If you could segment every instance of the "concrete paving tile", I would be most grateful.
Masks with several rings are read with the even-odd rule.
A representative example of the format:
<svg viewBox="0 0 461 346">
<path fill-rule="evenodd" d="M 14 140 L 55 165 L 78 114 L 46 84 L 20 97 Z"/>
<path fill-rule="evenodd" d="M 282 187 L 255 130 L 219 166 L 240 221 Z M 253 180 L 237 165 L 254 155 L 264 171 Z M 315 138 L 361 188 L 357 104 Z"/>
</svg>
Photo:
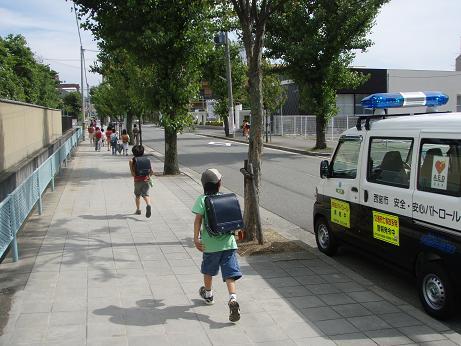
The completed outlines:
<svg viewBox="0 0 461 346">
<path fill-rule="evenodd" d="M 325 336 L 323 337 L 314 337 L 310 338 L 296 339 L 295 341 L 297 345 L 304 346 L 332 346 L 336 345 L 329 337 Z"/>
<path fill-rule="evenodd" d="M 363 286 L 362 286 L 355 282 L 349 281 L 351 282 L 335 282 L 334 285 L 337 288 L 341 291 L 344 292 L 351 292 L 362 291 L 364 290 Z"/>
<path fill-rule="evenodd" d="M 446 340 L 446 338 L 441 334 L 436 332 L 432 329 L 426 326 L 412 326 L 399 328 L 397 329 L 414 341 L 418 343 L 427 342 L 431 341 Z"/>
<path fill-rule="evenodd" d="M 276 328 L 276 329 L 272 328 L 272 329 L 264 327 L 258 326 L 243 326 L 242 324 L 242 329 L 244 329 L 247 335 L 253 343 L 260 343 L 274 341 L 284 340 L 289 339 L 288 335 L 280 329 Z"/>
<path fill-rule="evenodd" d="M 122 325 L 113 323 L 109 321 L 105 323 L 98 322 L 100 323 L 91 323 L 87 325 L 87 338 L 88 340 L 104 338 L 108 338 L 124 336 L 126 335 L 126 328 Z"/>
<path fill-rule="evenodd" d="M 46 339 L 49 342 L 54 342 L 66 340 L 77 340 L 85 342 L 86 340 L 86 325 L 61 325 L 59 326 L 51 326 L 49 327 Z"/>
<path fill-rule="evenodd" d="M 169 340 L 167 335 L 157 335 L 156 334 L 155 339 L 146 337 L 147 336 L 128 336 L 127 341 L 127 345 L 130 346 L 152 346 L 153 342 L 154 339 L 155 341 L 155 346 L 169 346 L 171 345 L 170 340 Z M 107 346 L 111 346 L 113 345 L 108 344 Z M 93 346 L 89 344 L 88 344 L 87 346 Z M 106 346 L 107 345 L 100 345 L 102 346 Z"/>
<path fill-rule="evenodd" d="M 373 313 L 376 314 L 398 313 L 402 311 L 396 306 L 386 301 L 382 300 L 380 301 L 366 302 L 362 302 L 361 305 L 362 305 Z"/>
<path fill-rule="evenodd" d="M 324 294 L 341 293 L 341 291 L 336 287 L 332 284 L 328 283 L 324 284 L 320 284 L 310 285 L 306 285 L 310 291 L 314 294 Z"/>
<path fill-rule="evenodd" d="M 279 278 L 273 278 L 267 279 L 267 282 L 273 287 L 279 288 L 284 287 L 295 286 L 299 286 L 299 283 L 295 278 L 291 277 L 283 277 Z"/>
<path fill-rule="evenodd" d="M 304 286 L 299 285 L 299 286 L 282 287 L 277 289 L 277 290 L 282 297 L 286 298 L 299 297 L 310 296 L 312 295 L 309 289 L 308 289 Z"/>
<path fill-rule="evenodd" d="M 73 325 L 86 325 L 87 319 L 87 315 L 86 311 L 74 311 L 70 312 L 55 312 L 51 313 L 49 319 L 49 323 L 50 327 L 58 326 Z"/>
<path fill-rule="evenodd" d="M 323 284 L 327 282 L 324 279 L 318 275 L 307 275 L 305 276 L 295 276 L 294 278 L 300 283 L 307 286 L 312 285 Z"/>
<path fill-rule="evenodd" d="M 170 345 L 179 346 L 183 345 L 188 346 L 202 346 L 211 345 L 211 342 L 208 337 L 204 332 L 198 331 L 192 332 L 187 333 L 181 333 L 167 334 L 168 340 Z"/>
<path fill-rule="evenodd" d="M 286 346 L 284 345 L 291 346 L 296 346 L 296 342 L 291 339 L 285 339 L 285 340 L 267 341 L 255 343 L 255 345 L 259 345 L 276 346 Z"/>
<path fill-rule="evenodd" d="M 353 346 L 374 346 L 377 344 L 376 343 L 365 335 L 361 333 L 352 333 L 348 334 L 345 334 L 332 336 L 331 338 L 335 343 L 336 345 Z"/>
<path fill-rule="evenodd" d="M 411 344 L 413 341 L 395 329 L 383 329 L 381 330 L 368 331 L 364 333 L 379 345 L 385 346 L 402 345 Z"/>
<path fill-rule="evenodd" d="M 299 309 L 309 308 L 316 307 L 325 306 L 325 303 L 316 296 L 312 296 L 297 297 L 289 298 L 288 301 L 295 307 Z"/>
<path fill-rule="evenodd" d="M 165 329 L 164 325 L 160 324 L 156 324 L 158 325 L 126 325 L 126 328 L 127 336 L 139 336 L 143 335 L 146 336 L 150 336 L 165 335 Z"/>
<path fill-rule="evenodd" d="M 15 328 L 38 329 L 47 329 L 50 314 L 48 313 L 21 313 L 15 323 Z"/>
<path fill-rule="evenodd" d="M 397 312 L 399 313 L 382 314 L 378 316 L 385 321 L 393 327 L 404 327 L 411 326 L 422 325 L 422 322 L 414 318 L 407 314 L 402 312 Z"/>
<path fill-rule="evenodd" d="M 315 273 L 311 270 L 303 266 L 304 267 L 288 267 L 283 269 L 289 274 L 295 277 L 299 276 L 303 276 L 314 275 Z"/>
<path fill-rule="evenodd" d="M 381 301 L 382 299 L 381 297 L 370 291 L 358 291 L 356 292 L 351 292 L 347 293 L 348 295 L 356 301 L 360 303 L 370 302 Z"/>
<path fill-rule="evenodd" d="M 270 328 L 274 328 L 276 323 L 270 314 L 266 312 L 260 312 L 258 313 L 252 313 L 242 314 L 241 317 L 241 324 L 247 326 L 265 326 L 270 329 Z"/>
<path fill-rule="evenodd" d="M 54 301 L 52 310 L 53 312 L 64 311 L 85 311 L 87 307 L 87 301 L 86 297 L 81 297 L 77 298 L 73 297 L 68 297 L 66 298 L 61 298 Z"/>
<path fill-rule="evenodd" d="M 354 303 L 354 300 L 345 294 L 343 293 L 335 293 L 333 294 L 328 294 L 318 295 L 319 298 L 328 305 L 333 305 L 350 304 Z"/>
<path fill-rule="evenodd" d="M 306 321 L 301 322 L 297 322 L 285 323 L 280 324 L 280 328 L 291 338 L 295 340 L 298 339 L 310 338 L 314 337 L 323 336 L 323 332 L 313 324 Z"/>
<path fill-rule="evenodd" d="M 46 329 L 32 329 L 34 330 L 16 329 L 12 334 L 8 341 L 8 345 L 19 345 L 36 344 L 40 344 L 46 341 Z"/>
<path fill-rule="evenodd" d="M 323 321 L 316 321 L 315 323 L 318 328 L 324 333 L 329 336 L 341 334 L 355 333 L 358 332 L 358 329 L 345 319 L 331 319 Z"/>
<path fill-rule="evenodd" d="M 348 317 L 357 317 L 371 315 L 371 312 L 365 308 L 360 304 L 348 304 L 332 306 L 332 308 L 342 316 L 347 318 Z"/>
<path fill-rule="evenodd" d="M 118 336 L 120 337 L 99 338 L 88 340 L 86 345 L 89 346 L 127 346 L 128 344 L 128 340 L 126 336 Z M 152 342 L 152 340 L 149 341 Z"/>
<path fill-rule="evenodd" d="M 254 343 L 250 339 L 240 327 L 234 324 L 232 324 L 228 327 L 217 329 L 212 329 L 207 331 L 208 336 L 211 341 L 212 345 L 251 345 Z"/>
<path fill-rule="evenodd" d="M 441 340 L 439 341 L 432 341 L 421 343 L 420 344 L 420 345 L 425 346 L 451 346 L 460 345 L 449 340 Z"/>
<path fill-rule="evenodd" d="M 388 328 L 392 327 L 391 326 L 380 318 L 376 316 L 372 315 L 368 316 L 356 317 L 348 318 L 347 320 L 352 323 L 355 327 L 362 331 L 378 330 Z"/>
<path fill-rule="evenodd" d="M 313 308 L 308 308 L 300 309 L 301 313 L 310 321 L 313 322 L 327 320 L 337 319 L 341 317 L 341 316 L 330 307 L 311 307 Z"/>
</svg>

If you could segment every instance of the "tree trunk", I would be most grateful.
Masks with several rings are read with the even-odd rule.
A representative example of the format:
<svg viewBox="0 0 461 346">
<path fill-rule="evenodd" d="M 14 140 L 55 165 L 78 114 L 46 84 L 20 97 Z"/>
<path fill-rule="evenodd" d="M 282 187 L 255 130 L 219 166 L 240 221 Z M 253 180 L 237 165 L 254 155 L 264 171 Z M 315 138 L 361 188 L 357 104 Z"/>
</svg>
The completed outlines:
<svg viewBox="0 0 461 346">
<path fill-rule="evenodd" d="M 251 119 L 250 134 L 248 154 L 248 160 L 253 166 L 256 191 L 252 188 L 250 179 L 246 179 L 244 189 L 245 193 L 244 198 L 245 202 L 244 213 L 244 221 L 248 240 L 253 240 L 256 236 L 256 232 L 258 227 L 256 214 L 259 207 L 259 195 L 261 172 L 261 160 L 263 143 L 262 142 L 262 124 L 263 110 L 262 87 L 261 54 L 254 56 L 249 67 L 249 84 L 251 111 Z"/>
<path fill-rule="evenodd" d="M 223 117 L 224 126 L 225 136 L 228 137 L 230 136 L 229 131 L 229 121 L 228 117 Z"/>
<path fill-rule="evenodd" d="M 165 150 L 164 173 L 166 175 L 175 175 L 180 173 L 179 170 L 177 150 L 177 133 L 175 129 L 165 128 L 164 132 L 165 134 Z"/>
<path fill-rule="evenodd" d="M 326 141 L 325 131 L 326 129 L 326 122 L 325 118 L 323 114 L 317 114 L 316 117 L 316 144 L 315 149 L 323 149 L 327 148 Z"/>
</svg>

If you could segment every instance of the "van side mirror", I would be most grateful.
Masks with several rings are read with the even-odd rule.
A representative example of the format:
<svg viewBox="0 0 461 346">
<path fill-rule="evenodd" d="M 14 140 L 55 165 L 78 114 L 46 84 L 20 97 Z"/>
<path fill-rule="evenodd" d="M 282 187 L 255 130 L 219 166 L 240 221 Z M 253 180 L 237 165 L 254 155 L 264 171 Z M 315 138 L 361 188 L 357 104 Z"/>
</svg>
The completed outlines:
<svg viewBox="0 0 461 346">
<path fill-rule="evenodd" d="M 329 164 L 328 160 L 322 160 L 320 164 L 320 176 L 323 180 L 323 178 L 327 178 L 329 175 Z"/>
</svg>

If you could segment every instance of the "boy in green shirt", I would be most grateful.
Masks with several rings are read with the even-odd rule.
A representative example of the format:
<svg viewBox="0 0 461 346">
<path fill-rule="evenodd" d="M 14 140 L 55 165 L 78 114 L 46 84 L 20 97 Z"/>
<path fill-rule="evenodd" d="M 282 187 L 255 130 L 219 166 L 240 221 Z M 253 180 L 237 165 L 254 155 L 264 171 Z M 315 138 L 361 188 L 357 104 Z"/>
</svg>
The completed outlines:
<svg viewBox="0 0 461 346">
<path fill-rule="evenodd" d="M 204 286 L 200 287 L 199 294 L 204 300 L 206 304 L 214 304 L 212 288 L 212 277 L 218 274 L 220 268 L 222 277 L 226 283 L 229 294 L 229 300 L 228 304 L 230 311 L 229 320 L 234 323 L 240 319 L 240 311 L 236 295 L 235 281 L 242 277 L 236 255 L 237 245 L 234 234 L 225 234 L 217 236 L 211 236 L 206 230 L 205 224 L 208 222 L 205 207 L 205 196 L 219 193 L 222 176 L 216 168 L 208 169 L 202 173 L 201 181 L 205 192 L 197 198 L 191 211 L 196 215 L 194 223 L 194 242 L 197 249 L 203 253 L 201 271 L 204 276 Z"/>
</svg>

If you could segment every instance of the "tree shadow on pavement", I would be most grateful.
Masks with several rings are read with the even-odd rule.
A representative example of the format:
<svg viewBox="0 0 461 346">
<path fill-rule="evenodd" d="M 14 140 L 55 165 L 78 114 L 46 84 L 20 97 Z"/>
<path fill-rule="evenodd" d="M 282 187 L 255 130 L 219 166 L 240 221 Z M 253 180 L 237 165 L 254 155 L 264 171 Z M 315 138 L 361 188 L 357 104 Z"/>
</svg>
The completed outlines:
<svg viewBox="0 0 461 346">
<path fill-rule="evenodd" d="M 106 214 L 102 215 L 81 215 L 78 217 L 88 220 L 133 220 L 137 222 L 145 221 L 145 218 L 143 219 L 138 218 L 131 216 L 133 214 L 119 214 L 109 215 Z"/>
<path fill-rule="evenodd" d="M 167 320 L 174 320 L 183 319 L 208 323 L 211 329 L 219 329 L 232 326 L 235 324 L 227 321 L 226 323 L 213 321 L 209 316 L 192 311 L 190 309 L 204 304 L 200 299 L 192 299 L 192 305 L 166 306 L 161 299 L 144 299 L 136 302 L 137 306 L 133 307 L 124 308 L 111 305 L 107 307 L 92 311 L 95 315 L 110 316 L 109 320 L 113 323 L 122 325 L 133 326 L 142 326 L 161 325 L 165 324 Z"/>
</svg>

